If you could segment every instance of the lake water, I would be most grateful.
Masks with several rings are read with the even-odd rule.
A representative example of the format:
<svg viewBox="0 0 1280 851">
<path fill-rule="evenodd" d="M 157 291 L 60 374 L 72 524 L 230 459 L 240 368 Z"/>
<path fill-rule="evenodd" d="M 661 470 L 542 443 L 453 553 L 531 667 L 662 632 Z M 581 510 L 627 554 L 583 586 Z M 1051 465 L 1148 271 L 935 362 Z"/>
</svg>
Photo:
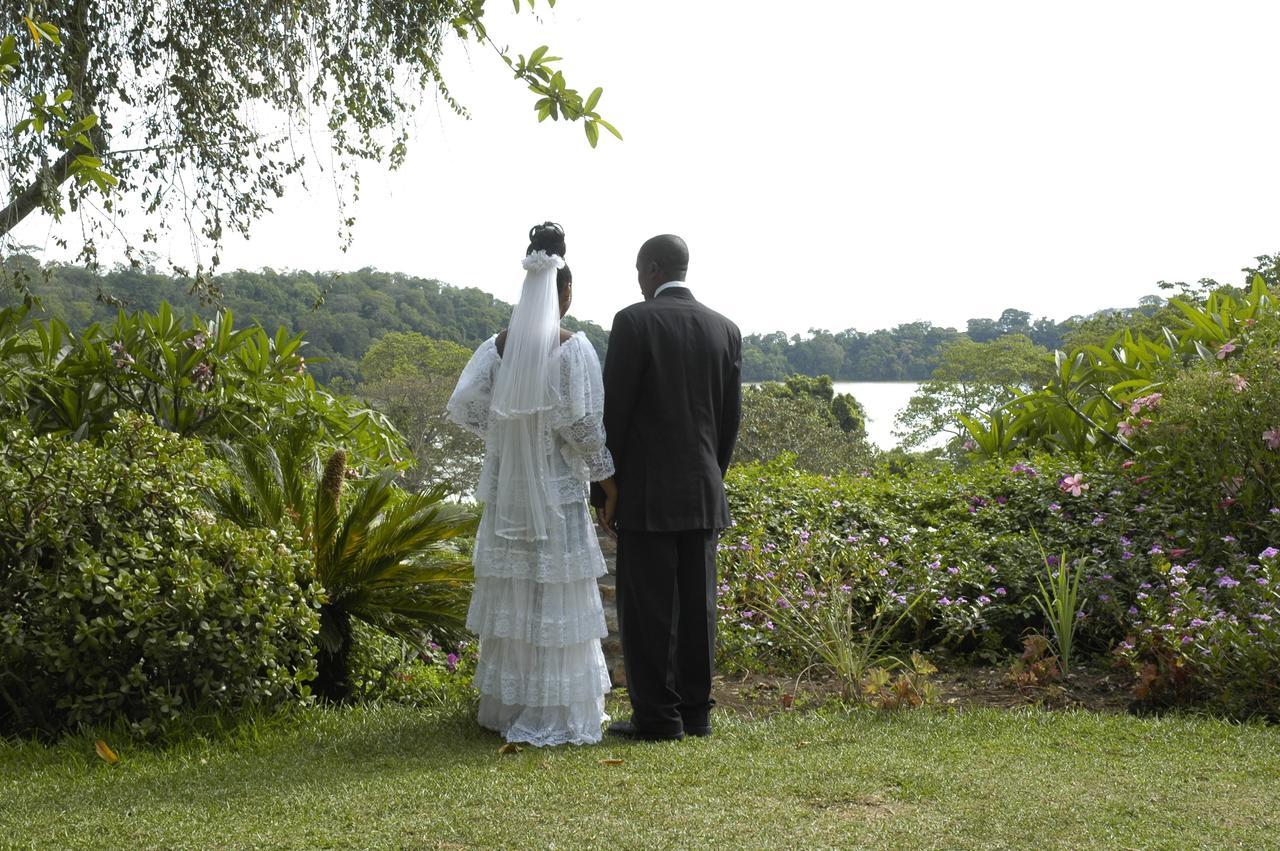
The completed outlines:
<svg viewBox="0 0 1280 851">
<path fill-rule="evenodd" d="M 867 415 L 867 431 L 869 442 L 882 449 L 890 449 L 897 445 L 897 440 L 892 434 L 895 416 L 905 407 L 921 382 L 907 381 L 890 381 L 886 382 L 834 382 L 835 393 L 849 393 L 862 405 Z"/>
</svg>

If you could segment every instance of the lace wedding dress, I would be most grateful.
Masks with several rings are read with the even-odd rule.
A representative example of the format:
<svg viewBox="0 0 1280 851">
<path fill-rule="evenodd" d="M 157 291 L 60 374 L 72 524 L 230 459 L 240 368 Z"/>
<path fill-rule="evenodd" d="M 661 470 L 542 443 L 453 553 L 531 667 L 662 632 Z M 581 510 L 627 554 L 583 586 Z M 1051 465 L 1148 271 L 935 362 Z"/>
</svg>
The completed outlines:
<svg viewBox="0 0 1280 851">
<path fill-rule="evenodd" d="M 606 570 L 586 501 L 586 482 L 607 478 L 615 472 L 602 425 L 603 391 L 599 361 L 589 341 L 580 332 L 559 346 L 559 401 L 542 419 L 547 491 L 557 509 L 548 516 L 545 540 L 514 539 L 497 535 L 493 508 L 503 457 L 490 422 L 490 401 L 501 361 L 494 337 L 480 346 L 464 370 L 449 405 L 450 418 L 486 439 L 486 458 L 475 497 L 487 505 L 478 530 L 474 557 L 475 587 L 466 625 L 481 638 L 475 684 L 481 694 L 478 723 L 503 735 L 509 741 L 536 745 L 587 744 L 601 740 L 605 693 L 611 688 L 600 642 L 607 633 L 597 580 Z"/>
</svg>

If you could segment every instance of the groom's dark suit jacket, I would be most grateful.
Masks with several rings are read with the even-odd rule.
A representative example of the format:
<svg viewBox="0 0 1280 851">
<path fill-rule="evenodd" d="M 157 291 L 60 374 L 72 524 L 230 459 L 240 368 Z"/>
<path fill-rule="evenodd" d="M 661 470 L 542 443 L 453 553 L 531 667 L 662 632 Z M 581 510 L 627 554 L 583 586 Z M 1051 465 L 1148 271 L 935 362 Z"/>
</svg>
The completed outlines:
<svg viewBox="0 0 1280 851">
<path fill-rule="evenodd" d="M 741 336 L 736 324 L 695 300 L 688 287 L 671 287 L 653 299 L 627 307 L 614 317 L 604 371 L 605 403 L 604 421 L 608 446 L 614 458 L 620 495 L 616 521 L 621 529 L 665 532 L 728 527 L 730 519 L 722 481 L 737 439 L 741 399 Z"/>
</svg>

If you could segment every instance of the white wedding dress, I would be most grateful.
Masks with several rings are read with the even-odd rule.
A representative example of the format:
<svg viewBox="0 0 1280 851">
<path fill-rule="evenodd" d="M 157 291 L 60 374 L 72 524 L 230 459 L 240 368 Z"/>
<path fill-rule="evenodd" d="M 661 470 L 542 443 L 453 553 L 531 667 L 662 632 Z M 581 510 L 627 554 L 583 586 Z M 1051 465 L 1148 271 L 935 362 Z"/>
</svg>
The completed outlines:
<svg viewBox="0 0 1280 851">
<path fill-rule="evenodd" d="M 606 570 L 586 501 L 586 483 L 609 477 L 615 472 L 602 425 L 603 391 L 599 361 L 588 339 L 579 332 L 558 348 L 559 398 L 544 420 L 543 445 L 549 477 L 546 485 L 557 510 L 549 516 L 545 541 L 504 538 L 495 533 L 493 511 L 485 509 L 477 534 L 474 557 L 475 587 L 466 625 L 481 638 L 475 684 L 480 693 L 479 724 L 502 734 L 509 741 L 542 746 L 599 742 L 605 717 L 604 696 L 611 686 L 600 643 L 607 632 L 597 580 Z M 501 464 L 501 445 L 490 428 L 490 400 L 501 363 L 494 337 L 480 346 L 463 372 L 448 406 L 450 418 L 486 439 L 486 457 L 475 497 L 488 506 L 494 505 Z"/>
</svg>

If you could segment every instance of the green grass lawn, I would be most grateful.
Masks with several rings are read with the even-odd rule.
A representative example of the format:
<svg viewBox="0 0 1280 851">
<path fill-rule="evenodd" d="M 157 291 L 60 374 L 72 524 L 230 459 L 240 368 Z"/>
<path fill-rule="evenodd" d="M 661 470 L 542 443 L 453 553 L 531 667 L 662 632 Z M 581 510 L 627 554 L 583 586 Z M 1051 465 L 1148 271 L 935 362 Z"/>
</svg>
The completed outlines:
<svg viewBox="0 0 1280 851">
<path fill-rule="evenodd" d="M 277 847 L 629 847 L 1109 848 L 1280 847 L 1280 730 L 1188 718 L 1145 719 L 1071 712 L 1004 711 L 876 713 L 832 711 L 781 714 L 757 721 L 721 714 L 714 738 L 656 745 L 608 740 L 600 746 L 498 754 L 499 739 L 474 727 L 464 706 L 426 711 L 396 705 L 335 710 L 311 709 L 246 725 L 221 737 L 162 748 L 116 742 L 122 763 L 110 767 L 95 756 L 91 737 L 54 745 L 0 744 L 0 845 L 7 847 L 199 848 Z"/>
</svg>

